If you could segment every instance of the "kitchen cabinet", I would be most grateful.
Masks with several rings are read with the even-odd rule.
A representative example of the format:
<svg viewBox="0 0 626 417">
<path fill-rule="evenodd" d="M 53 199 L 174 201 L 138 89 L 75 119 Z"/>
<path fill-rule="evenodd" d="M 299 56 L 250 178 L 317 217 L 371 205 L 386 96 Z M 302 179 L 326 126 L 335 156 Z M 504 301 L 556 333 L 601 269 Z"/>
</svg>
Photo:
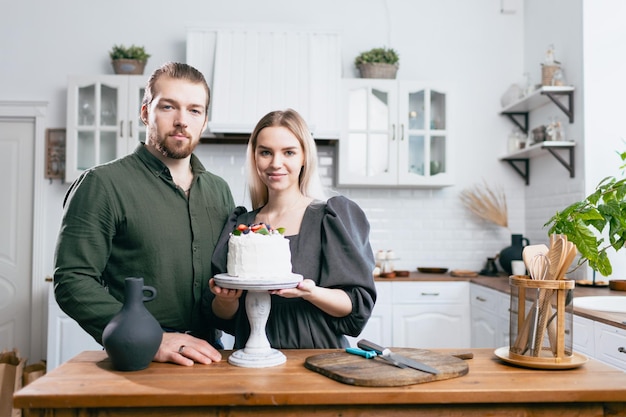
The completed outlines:
<svg viewBox="0 0 626 417">
<path fill-rule="evenodd" d="M 573 347 L 574 351 L 579 352 L 593 358 L 620 369 L 626 371 L 626 330 L 622 329 L 576 315 L 574 315 L 573 326 Z"/>
<path fill-rule="evenodd" d="M 378 297 L 372 318 L 358 338 L 350 338 L 351 345 L 355 346 L 358 339 L 365 338 L 386 346 L 424 348 L 465 348 L 470 346 L 470 333 L 469 282 L 392 281 L 386 282 L 376 281 Z"/>
<path fill-rule="evenodd" d="M 360 186 L 358 185 L 437 188 L 452 185 L 452 168 L 450 162 L 450 93 L 446 87 L 416 82 L 381 79 L 343 79 L 342 84 L 342 98 L 343 120 L 339 144 L 338 185 Z"/>
<path fill-rule="evenodd" d="M 471 321 L 471 346 L 474 348 L 484 348 L 489 347 L 496 348 L 510 345 L 510 331 L 509 327 L 510 319 L 510 295 L 475 284 L 471 284 L 470 291 Z"/>
<path fill-rule="evenodd" d="M 598 322 L 594 322 L 594 337 L 595 353 L 593 357 L 598 360 L 626 371 L 626 331 L 613 326 Z"/>
<path fill-rule="evenodd" d="M 140 118 L 140 112 L 146 81 L 144 75 L 96 75 L 92 76 L 70 76 L 68 83 L 67 99 L 66 154 L 65 181 L 71 182 L 87 169 L 93 166 L 110 161 L 130 153 L 140 141 L 145 141 L 145 128 Z"/>
<path fill-rule="evenodd" d="M 573 98 L 574 86 L 543 86 L 530 94 L 520 99 L 501 110 L 500 114 L 507 117 L 527 135 L 529 130 L 529 116 L 532 111 L 550 103 L 556 106 L 568 117 L 569 123 L 574 123 L 574 102 Z M 530 169 L 530 160 L 537 155 L 550 154 L 569 172 L 571 178 L 575 178 L 575 143 L 571 141 L 545 141 L 531 145 L 526 148 L 504 156 L 500 160 L 508 163 L 525 181 L 526 185 L 529 185 Z M 566 104 L 560 99 L 566 97 Z"/>
<path fill-rule="evenodd" d="M 594 321 L 580 316 L 574 315 L 572 328 L 573 334 L 573 350 L 591 357 L 595 357 Z"/>
</svg>

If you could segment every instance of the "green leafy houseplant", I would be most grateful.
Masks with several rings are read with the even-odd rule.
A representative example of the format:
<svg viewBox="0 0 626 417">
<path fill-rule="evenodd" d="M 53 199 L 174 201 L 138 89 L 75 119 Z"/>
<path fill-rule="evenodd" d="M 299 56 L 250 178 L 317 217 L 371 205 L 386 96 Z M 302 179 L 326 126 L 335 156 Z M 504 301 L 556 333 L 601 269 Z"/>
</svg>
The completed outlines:
<svg viewBox="0 0 626 417">
<path fill-rule="evenodd" d="M 556 213 L 544 226 L 550 226 L 549 234 L 557 233 L 566 235 L 569 241 L 575 244 L 581 256 L 575 269 L 588 261 L 591 268 L 604 276 L 610 276 L 612 272 L 612 266 L 605 250 L 612 247 L 616 252 L 625 247 L 626 239 L 626 178 L 605 177 L 597 186 L 594 192 L 581 201 L 575 202 L 562 211 Z M 620 167 L 623 175 L 626 165 L 626 152 L 618 153 L 623 163 Z M 609 243 L 605 243 L 605 237 L 596 237 L 605 232 Z"/>
<path fill-rule="evenodd" d="M 399 64 L 399 55 L 394 49 L 390 48 L 386 48 L 374 48 L 368 51 L 363 52 L 355 58 L 355 64 L 357 67 L 361 64 L 366 63 L 383 63 L 395 65 Z"/>
<path fill-rule="evenodd" d="M 374 48 L 370 50 L 363 52 L 356 57 L 354 62 L 359 71 L 362 78 L 384 78 L 391 79 L 395 78 L 399 65 L 399 55 L 394 49 L 388 48 Z"/>
<path fill-rule="evenodd" d="M 146 52 L 144 47 L 140 46 L 132 45 L 130 47 L 126 47 L 123 45 L 114 45 L 109 52 L 110 58 L 113 60 L 124 59 L 128 59 L 146 62 L 151 55 Z"/>
</svg>

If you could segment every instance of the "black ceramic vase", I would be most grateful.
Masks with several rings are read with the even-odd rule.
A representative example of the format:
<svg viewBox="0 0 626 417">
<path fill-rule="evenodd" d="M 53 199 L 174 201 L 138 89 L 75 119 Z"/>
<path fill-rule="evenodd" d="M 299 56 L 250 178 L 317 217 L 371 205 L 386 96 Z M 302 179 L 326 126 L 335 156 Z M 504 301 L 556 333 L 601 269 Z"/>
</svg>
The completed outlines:
<svg viewBox="0 0 626 417">
<path fill-rule="evenodd" d="M 529 245 L 529 240 L 525 238 L 520 234 L 512 234 L 511 239 L 511 246 L 505 248 L 500 252 L 498 261 L 503 270 L 509 274 L 512 274 L 512 269 L 511 262 L 514 260 L 523 260 L 522 254 L 524 246 Z"/>
<path fill-rule="evenodd" d="M 156 289 L 152 287 L 143 285 L 143 278 L 128 277 L 125 281 L 124 303 L 120 312 L 113 317 L 103 331 L 103 345 L 116 370 L 125 371 L 134 371 L 146 368 L 154 357 L 162 341 L 163 331 L 155 318 L 144 306 L 144 302 L 156 298 Z"/>
</svg>

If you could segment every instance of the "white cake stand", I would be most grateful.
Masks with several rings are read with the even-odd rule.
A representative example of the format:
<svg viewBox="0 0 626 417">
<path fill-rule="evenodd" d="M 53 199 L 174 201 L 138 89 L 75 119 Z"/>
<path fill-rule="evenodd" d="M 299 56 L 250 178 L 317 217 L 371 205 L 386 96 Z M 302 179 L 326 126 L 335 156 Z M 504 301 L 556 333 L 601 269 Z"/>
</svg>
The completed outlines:
<svg viewBox="0 0 626 417">
<path fill-rule="evenodd" d="M 271 297 L 268 291 L 277 289 L 292 288 L 296 287 L 303 279 L 302 275 L 293 274 L 281 281 L 265 279 L 242 279 L 225 274 L 219 274 L 214 277 L 217 285 L 224 288 L 247 290 L 246 309 L 251 331 L 249 338 L 244 348 L 233 352 L 227 360 L 230 364 L 242 367 L 259 368 L 276 366 L 287 362 L 284 354 L 278 350 L 271 347 L 266 334 L 265 329 L 271 308 Z"/>
</svg>

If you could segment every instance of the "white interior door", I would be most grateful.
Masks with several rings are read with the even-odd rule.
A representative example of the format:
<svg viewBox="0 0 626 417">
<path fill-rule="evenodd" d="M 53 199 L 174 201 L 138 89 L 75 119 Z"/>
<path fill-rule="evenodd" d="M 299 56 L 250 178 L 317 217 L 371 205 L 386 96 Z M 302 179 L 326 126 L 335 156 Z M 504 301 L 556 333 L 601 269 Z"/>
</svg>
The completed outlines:
<svg viewBox="0 0 626 417">
<path fill-rule="evenodd" d="M 32 304 L 31 299 L 32 267 L 33 193 L 35 133 L 35 121 L 22 118 L 0 118 L 0 153 L 4 159 L 0 167 L 0 193 L 3 197 L 3 202 L 0 206 L 0 350 L 18 348 L 22 357 L 31 357 L 30 345 Z"/>
</svg>

